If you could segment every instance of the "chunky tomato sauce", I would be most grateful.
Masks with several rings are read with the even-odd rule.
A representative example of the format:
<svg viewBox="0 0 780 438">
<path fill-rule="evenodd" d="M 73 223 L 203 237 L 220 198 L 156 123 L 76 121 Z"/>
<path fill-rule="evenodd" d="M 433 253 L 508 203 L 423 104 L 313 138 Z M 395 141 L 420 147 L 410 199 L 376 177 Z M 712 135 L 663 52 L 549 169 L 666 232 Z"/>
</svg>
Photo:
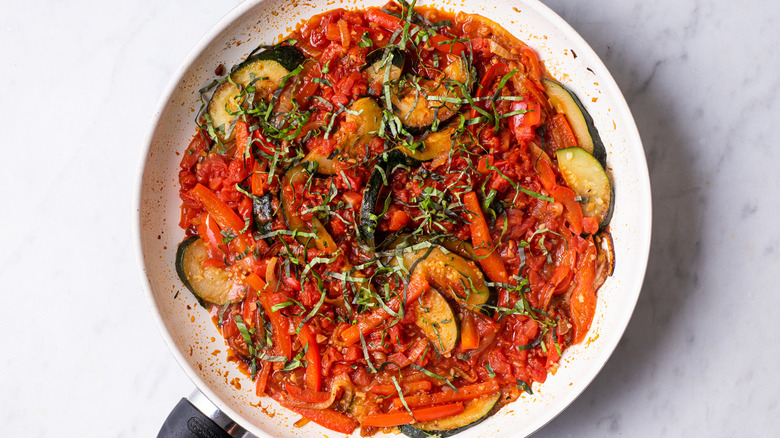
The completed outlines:
<svg viewBox="0 0 780 438">
<path fill-rule="evenodd" d="M 410 10 L 392 2 L 384 7 L 355 11 L 337 9 L 307 20 L 284 43 L 255 53 L 209 90 L 215 95 L 201 116 L 201 126 L 180 161 L 181 228 L 205 251 L 194 267 L 180 272 L 220 327 L 227 343 L 255 381 L 257 395 L 266 395 L 311 421 L 335 431 L 367 435 L 398 426 L 427 424 L 445 418 L 456 418 L 475 400 L 501 393 L 498 409 L 545 380 L 567 348 L 585 339 L 596 309 L 596 291 L 610 273 L 610 258 L 600 244 L 610 236 L 579 204 L 584 200 L 564 181 L 555 151 L 579 145 L 566 116 L 549 102 L 542 79 L 548 76 L 534 51 L 490 20 L 462 13 L 454 15 L 429 8 Z M 223 290 L 201 292 L 195 282 Z M 223 115 L 231 122 L 216 125 Z M 281 79 L 272 79 L 281 65 Z M 217 101 L 224 94 L 233 101 Z"/>
</svg>

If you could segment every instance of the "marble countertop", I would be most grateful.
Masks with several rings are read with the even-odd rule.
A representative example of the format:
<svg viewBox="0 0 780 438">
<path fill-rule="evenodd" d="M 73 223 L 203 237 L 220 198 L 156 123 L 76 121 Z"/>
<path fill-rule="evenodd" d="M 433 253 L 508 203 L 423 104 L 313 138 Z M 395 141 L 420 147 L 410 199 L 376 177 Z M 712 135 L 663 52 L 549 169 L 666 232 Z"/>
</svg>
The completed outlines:
<svg viewBox="0 0 780 438">
<path fill-rule="evenodd" d="M 780 343 L 776 339 L 780 301 L 779 155 L 776 130 L 780 120 L 780 2 L 764 0 L 747 5 L 713 0 L 662 0 L 651 2 L 546 0 L 546 4 L 568 21 L 592 46 L 611 71 L 631 107 L 644 142 L 653 190 L 654 229 L 648 271 L 636 311 L 621 343 L 599 376 L 567 410 L 536 434 L 540 437 L 607 436 L 772 436 L 780 429 Z M 154 437 L 170 409 L 193 388 L 159 335 L 142 294 L 132 241 L 134 183 L 148 120 L 167 81 L 194 44 L 220 18 L 239 3 L 235 0 L 196 0 L 113 2 L 78 0 L 70 2 L 6 2 L 0 20 L 0 84 L 3 156 L 16 158 L 2 167 L 0 281 L 5 311 L 0 319 L 0 411 L 2 436 Z"/>
</svg>

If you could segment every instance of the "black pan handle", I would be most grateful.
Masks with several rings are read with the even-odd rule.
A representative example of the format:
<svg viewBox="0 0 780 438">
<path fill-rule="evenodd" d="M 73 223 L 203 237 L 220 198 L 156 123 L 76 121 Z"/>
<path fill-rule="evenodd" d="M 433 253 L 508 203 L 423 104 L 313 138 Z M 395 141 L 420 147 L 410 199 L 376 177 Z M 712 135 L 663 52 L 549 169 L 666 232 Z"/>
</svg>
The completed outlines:
<svg viewBox="0 0 780 438">
<path fill-rule="evenodd" d="M 197 390 L 187 398 L 182 398 L 170 413 L 163 424 L 157 436 L 159 438 L 253 438 L 254 436 L 238 425 L 223 413 L 204 396 L 200 391 Z"/>
</svg>

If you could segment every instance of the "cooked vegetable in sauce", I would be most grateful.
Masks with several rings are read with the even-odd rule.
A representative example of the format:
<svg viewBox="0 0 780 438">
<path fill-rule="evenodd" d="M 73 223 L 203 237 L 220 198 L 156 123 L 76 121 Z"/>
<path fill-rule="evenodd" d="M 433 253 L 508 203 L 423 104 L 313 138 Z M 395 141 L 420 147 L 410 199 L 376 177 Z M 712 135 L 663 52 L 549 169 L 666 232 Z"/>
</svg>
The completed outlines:
<svg viewBox="0 0 780 438">
<path fill-rule="evenodd" d="M 615 194 L 606 168 L 606 151 L 592 119 L 574 92 L 548 76 L 534 51 L 493 22 L 479 16 L 390 3 L 384 7 L 353 11 L 338 9 L 310 18 L 280 44 L 260 47 L 203 91 L 206 104 L 198 116 L 198 130 L 184 153 L 180 169 L 181 222 L 186 235 L 177 252 L 176 270 L 186 286 L 210 312 L 229 346 L 255 383 L 258 396 L 266 395 L 310 421 L 337 432 L 369 434 L 396 429 L 412 437 L 451 436 L 483 420 L 546 380 L 567 348 L 586 339 L 597 306 L 597 291 L 611 273 L 614 260 L 609 229 Z"/>
</svg>

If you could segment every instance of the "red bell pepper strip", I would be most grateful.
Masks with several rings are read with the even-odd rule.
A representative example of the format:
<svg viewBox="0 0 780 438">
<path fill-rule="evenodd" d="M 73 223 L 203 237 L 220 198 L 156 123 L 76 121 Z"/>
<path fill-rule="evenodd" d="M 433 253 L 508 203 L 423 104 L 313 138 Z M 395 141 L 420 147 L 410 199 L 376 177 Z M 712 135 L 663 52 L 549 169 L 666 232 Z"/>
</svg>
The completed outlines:
<svg viewBox="0 0 780 438">
<path fill-rule="evenodd" d="M 257 293 L 249 291 L 247 294 L 242 304 L 242 317 L 245 324 L 250 328 L 254 328 L 255 315 L 257 312 Z"/>
<path fill-rule="evenodd" d="M 539 177 L 543 188 L 549 193 L 556 187 L 556 178 L 554 173 L 550 164 L 547 160 L 541 157 L 537 160 L 536 169 L 539 173 Z"/>
<path fill-rule="evenodd" d="M 270 321 L 273 329 L 273 334 L 274 346 L 278 353 L 290 360 L 292 349 L 292 344 L 290 336 L 288 332 L 289 328 L 289 323 L 286 317 L 277 311 L 273 311 L 270 299 L 272 294 L 264 290 L 266 283 L 256 273 L 251 273 L 245 278 L 245 282 L 253 289 L 258 292 L 258 297 L 267 317 Z"/>
<path fill-rule="evenodd" d="M 289 383 L 285 383 L 284 388 L 291 397 L 299 401 L 310 403 L 323 403 L 329 401 L 332 394 L 329 392 L 322 392 L 301 388 Z"/>
<path fill-rule="evenodd" d="M 300 415 L 328 429 L 345 434 L 351 434 L 358 425 L 357 422 L 348 416 L 332 409 L 318 409 L 289 406 L 289 408 Z"/>
<path fill-rule="evenodd" d="M 559 283 L 566 278 L 570 271 L 570 267 L 566 266 L 557 266 L 554 271 L 549 281 L 545 285 L 542 291 L 541 303 L 541 307 L 543 310 L 547 310 L 551 299 Z"/>
<path fill-rule="evenodd" d="M 366 10 L 364 16 L 367 21 L 375 23 L 382 27 L 391 31 L 402 30 L 401 19 L 388 14 L 375 7 L 371 7 Z"/>
<path fill-rule="evenodd" d="M 411 414 L 407 411 L 369 414 L 364 418 L 363 425 L 375 427 L 390 427 L 408 424 L 415 422 L 424 422 L 436 420 L 459 414 L 465 410 L 464 406 L 462 402 L 413 410 Z"/>
<path fill-rule="evenodd" d="M 550 192 L 550 194 L 555 200 L 563 205 L 565 209 L 564 216 L 566 219 L 572 232 L 576 235 L 581 234 L 583 230 L 583 216 L 582 209 L 579 203 L 575 200 L 576 196 L 575 192 L 567 187 L 561 186 L 555 186 Z"/>
<path fill-rule="evenodd" d="M 478 88 L 475 94 L 475 98 L 481 98 L 486 96 L 490 90 L 491 84 L 498 78 L 502 77 L 510 72 L 509 65 L 499 62 L 490 67 L 480 81 Z M 478 117 L 478 111 L 476 108 L 472 107 L 469 114 L 469 118 L 472 119 Z M 481 101 L 473 103 L 483 109 L 484 106 Z M 476 125 L 471 125 L 470 129 L 473 134 L 476 130 Z"/>
<path fill-rule="evenodd" d="M 514 115 L 509 118 L 509 126 L 519 143 L 523 143 L 531 141 L 536 137 L 536 128 L 541 124 L 541 108 L 538 102 L 529 94 L 525 94 L 522 101 L 516 101 L 511 104 L 510 109 L 512 112 L 517 111 L 526 111 L 523 113 Z"/>
<path fill-rule="evenodd" d="M 432 383 L 428 380 L 416 380 L 418 381 L 402 382 L 400 385 L 402 392 L 404 395 L 416 392 L 425 391 L 429 391 L 432 387 Z M 371 387 L 369 391 L 375 394 L 387 396 L 393 395 L 397 393 L 397 390 L 395 386 L 390 384 L 379 384 Z"/>
<path fill-rule="evenodd" d="M 543 70 L 541 64 L 535 51 L 525 44 L 521 44 L 520 51 L 521 49 L 521 62 L 526 68 L 529 77 L 537 84 L 541 85 L 541 79 L 543 74 Z"/>
<path fill-rule="evenodd" d="M 237 213 L 233 210 L 213 192 L 199 183 L 189 191 L 192 196 L 200 201 L 204 209 L 212 216 L 219 226 L 223 229 L 227 228 L 237 234 L 246 227 L 244 222 Z"/>
<path fill-rule="evenodd" d="M 596 300 L 596 295 L 593 283 L 595 278 L 596 258 L 596 250 L 595 245 L 591 242 L 585 253 L 581 255 L 577 264 L 576 279 L 577 285 L 572 294 L 570 301 L 570 308 L 571 322 L 573 326 L 573 332 L 572 343 L 576 344 L 582 341 L 585 337 L 589 329 L 595 314 Z"/>
<path fill-rule="evenodd" d="M 357 343 L 360 339 L 361 334 L 365 335 L 372 331 L 377 326 L 390 317 L 389 313 L 383 309 L 379 309 L 361 316 L 357 324 L 353 324 L 341 332 L 340 336 L 342 341 L 348 346 Z M 413 275 L 409 282 L 405 304 L 407 306 L 413 303 L 426 291 L 431 288 L 428 282 L 422 275 Z M 399 310 L 399 298 L 394 298 L 387 306 L 395 312 Z"/>
<path fill-rule="evenodd" d="M 505 266 L 498 253 L 494 250 L 487 223 L 481 208 L 476 192 L 471 192 L 464 194 L 464 200 L 468 213 L 471 231 L 472 243 L 476 254 L 479 258 L 479 262 L 486 274 L 493 282 L 508 283 L 508 276 Z"/>
<path fill-rule="evenodd" d="M 583 231 L 588 234 L 595 234 L 598 230 L 600 225 L 597 217 L 593 216 L 583 216 Z"/>
<path fill-rule="evenodd" d="M 461 348 L 464 350 L 468 350 L 476 348 L 479 346 L 479 336 L 476 323 L 473 314 L 470 312 L 465 312 L 461 322 Z"/>
<path fill-rule="evenodd" d="M 490 86 L 496 79 L 501 78 L 511 71 L 506 63 L 498 62 L 490 67 L 480 81 L 479 87 L 476 93 L 476 97 L 485 97 L 490 90 Z"/>
<path fill-rule="evenodd" d="M 304 323 L 301 328 L 298 336 L 303 348 L 308 345 L 308 349 L 306 353 L 307 365 L 304 380 L 308 389 L 315 392 L 321 391 L 322 386 L 321 371 L 321 358 L 320 349 L 316 340 L 316 336 L 309 323 Z"/>
<path fill-rule="evenodd" d="M 209 213 L 203 212 L 200 216 L 200 222 L 196 227 L 198 234 L 207 245 L 208 248 L 209 258 L 206 262 L 210 262 L 205 266 L 214 266 L 223 267 L 224 265 L 223 259 L 224 253 L 222 252 L 227 250 L 226 246 L 220 244 L 222 237 L 218 226 Z M 213 264 L 212 260 L 219 262 L 220 263 Z"/>
<path fill-rule="evenodd" d="M 429 37 L 428 43 L 431 47 L 441 52 L 452 54 L 455 56 L 460 56 L 463 52 L 467 50 L 467 46 L 459 41 L 451 41 L 455 38 L 446 37 L 437 33 Z"/>
<path fill-rule="evenodd" d="M 404 397 L 404 399 L 410 408 L 422 406 L 437 405 L 454 402 L 471 400 L 489 394 L 493 394 L 499 391 L 499 386 L 496 380 L 490 380 L 488 381 L 469 385 L 458 388 L 458 391 L 443 391 L 432 394 L 427 394 Z M 404 406 L 399 397 L 392 400 L 394 406 L 400 408 Z"/>
<path fill-rule="evenodd" d="M 261 396 L 265 394 L 266 389 L 268 380 L 272 367 L 271 362 L 265 361 L 261 361 L 262 365 L 260 372 L 256 375 L 256 395 Z"/>
<path fill-rule="evenodd" d="M 367 21 L 375 23 L 384 28 L 394 32 L 403 28 L 405 20 L 393 16 L 382 11 L 378 8 L 368 8 L 364 16 Z M 467 48 L 466 44 L 456 41 L 452 41 L 452 38 L 435 33 L 434 35 L 429 36 L 428 43 L 434 49 L 444 53 L 449 53 L 459 57 Z M 419 26 L 411 24 L 409 30 L 412 31 Z"/>
</svg>

